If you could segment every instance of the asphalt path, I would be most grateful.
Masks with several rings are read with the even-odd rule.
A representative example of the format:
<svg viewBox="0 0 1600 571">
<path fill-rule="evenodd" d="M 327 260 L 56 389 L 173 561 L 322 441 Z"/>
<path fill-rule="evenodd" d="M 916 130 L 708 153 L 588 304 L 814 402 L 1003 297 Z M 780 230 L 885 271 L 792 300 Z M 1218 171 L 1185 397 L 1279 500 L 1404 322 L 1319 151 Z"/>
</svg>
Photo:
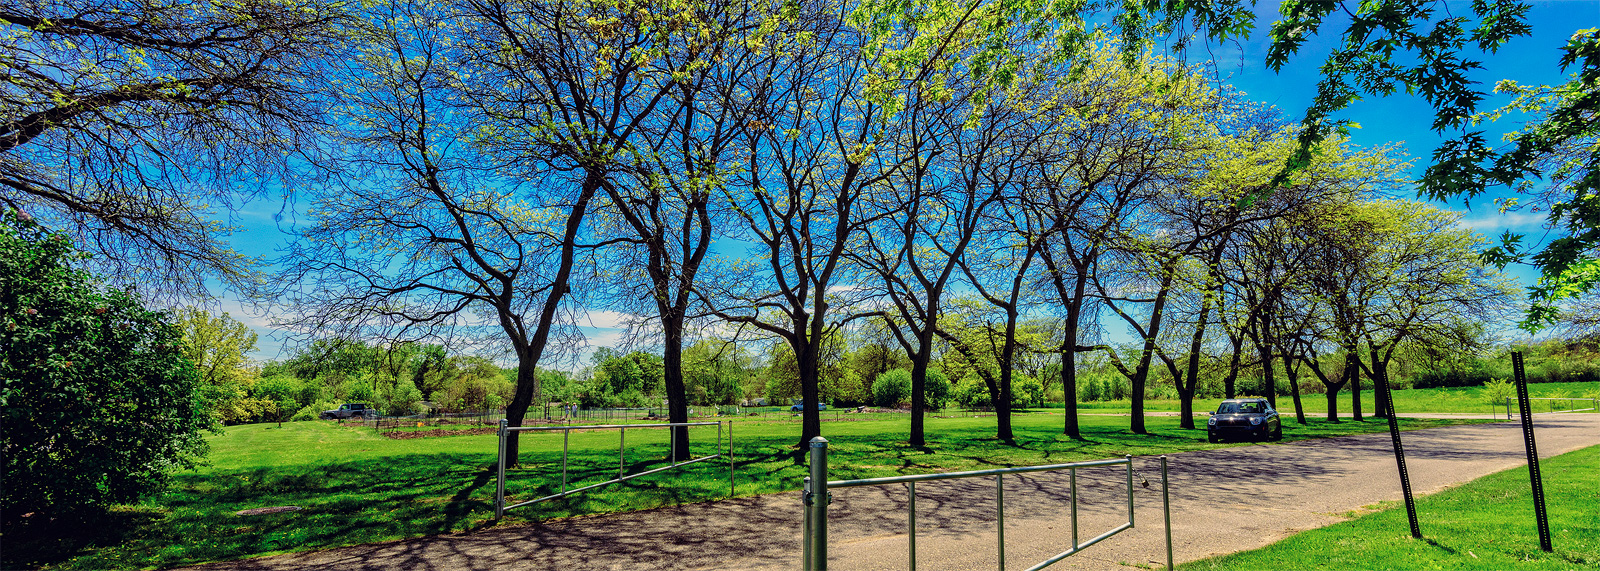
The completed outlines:
<svg viewBox="0 0 1600 571">
<path fill-rule="evenodd" d="M 651 570 L 655 569 L 790 570 L 801 568 L 801 507 L 797 491 L 605 516 L 586 517 L 201 566 L 194 569 L 290 570 L 294 569 L 521 570 Z M 1177 563 L 1260 547 L 1293 534 L 1344 520 L 1348 513 L 1402 495 L 1388 434 L 1382 433 L 1279 444 L 1263 444 L 1169 455 L 1173 550 Z M 995 481 L 989 478 L 924 482 L 917 486 L 917 567 L 924 570 L 997 569 Z M 1402 432 L 1413 489 L 1424 494 L 1526 463 L 1519 421 Z M 904 485 L 836 489 L 829 519 L 831 570 L 908 569 Z M 1066 473 L 1046 473 L 1005 477 L 1005 567 L 1022 570 L 1072 546 Z M 1054 569 L 1122 569 L 1164 566 L 1165 555 L 1159 463 L 1155 457 L 1135 457 L 1135 526 L 1050 567 Z M 1079 470 L 1079 539 L 1087 540 L 1126 521 L 1125 467 L 1117 466 Z M 1547 457 L 1600 443 L 1600 414 L 1536 415 L 1536 437 L 1541 456 Z"/>
</svg>

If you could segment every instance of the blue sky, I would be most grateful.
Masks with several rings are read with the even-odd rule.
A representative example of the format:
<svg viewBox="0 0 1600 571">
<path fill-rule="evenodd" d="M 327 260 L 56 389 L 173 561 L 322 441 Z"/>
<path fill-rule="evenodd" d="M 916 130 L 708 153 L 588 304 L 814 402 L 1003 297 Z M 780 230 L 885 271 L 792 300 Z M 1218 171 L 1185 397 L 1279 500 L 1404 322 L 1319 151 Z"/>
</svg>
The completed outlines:
<svg viewBox="0 0 1600 571">
<path fill-rule="evenodd" d="M 1266 27 L 1277 19 L 1275 2 L 1263 1 L 1258 10 L 1258 29 L 1250 40 L 1207 48 L 1191 47 L 1187 59 L 1192 62 L 1213 59 L 1224 81 L 1247 94 L 1250 99 L 1275 105 L 1289 117 L 1298 120 L 1313 94 L 1320 64 L 1338 37 L 1317 37 L 1306 43 L 1298 55 L 1280 74 L 1269 71 L 1262 63 L 1267 44 Z M 1485 69 L 1474 77 L 1488 86 L 1503 78 L 1526 84 L 1551 84 L 1563 82 L 1566 76 L 1556 67 L 1559 49 L 1576 30 L 1600 26 L 1600 0 L 1533 1 L 1529 19 L 1534 34 L 1513 40 L 1498 53 L 1481 58 Z M 1366 147 L 1398 141 L 1413 160 L 1415 173 L 1420 175 L 1434 147 L 1443 139 L 1429 128 L 1433 112 L 1424 100 L 1402 94 L 1385 98 L 1373 98 L 1357 103 L 1343 115 L 1362 127 L 1352 132 L 1353 142 Z M 246 204 L 234 217 L 232 223 L 241 229 L 231 237 L 234 247 L 245 254 L 273 258 L 289 239 L 285 232 L 295 221 L 279 199 L 263 199 Z M 1492 239 L 1507 230 L 1528 234 L 1530 242 L 1542 239 L 1542 215 L 1524 212 L 1498 213 L 1491 202 L 1493 195 L 1475 199 L 1469 208 L 1459 202 L 1439 205 L 1462 212 L 1464 224 Z M 240 305 L 231 293 L 223 292 L 222 309 L 254 328 L 260 336 L 256 359 L 280 359 L 287 356 L 268 319 Z M 625 317 L 608 311 L 594 311 L 585 331 L 591 347 L 614 345 L 621 335 L 618 323 Z M 1521 125 L 1513 119 L 1487 128 L 1492 139 Z M 1523 285 L 1531 285 L 1535 274 L 1524 266 L 1508 272 Z M 1468 2 L 1452 2 L 1447 7 L 1467 14 Z M 1323 31 L 1343 30 L 1342 22 L 1329 22 Z M 1485 101 L 1485 109 L 1504 103 L 1504 98 Z M 1399 198 L 1415 198 L 1414 193 L 1405 193 Z"/>
</svg>

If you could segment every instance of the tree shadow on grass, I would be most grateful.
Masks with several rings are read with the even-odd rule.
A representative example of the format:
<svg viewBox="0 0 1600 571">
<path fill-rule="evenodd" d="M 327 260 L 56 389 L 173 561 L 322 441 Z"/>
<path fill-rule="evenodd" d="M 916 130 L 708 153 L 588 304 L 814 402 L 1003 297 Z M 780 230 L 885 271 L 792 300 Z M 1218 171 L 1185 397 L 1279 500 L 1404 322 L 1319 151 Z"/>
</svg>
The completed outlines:
<svg viewBox="0 0 1600 571">
<path fill-rule="evenodd" d="M 91 525 L 5 530 L 5 568 L 47 566 L 86 568 L 168 567 L 209 561 L 239 559 L 279 551 L 299 551 L 482 528 L 492 517 L 492 471 L 481 454 L 428 454 L 339 463 L 190 472 L 176 475 L 168 491 L 145 506 L 117 509 Z M 258 515 L 237 515 L 240 510 L 275 506 L 299 506 L 301 510 Z"/>
<path fill-rule="evenodd" d="M 7 524 L 0 533 L 4 538 L 5 547 L 0 553 L 0 569 L 33 569 L 60 563 L 91 550 L 122 544 L 131 532 L 156 526 L 165 516 L 158 510 L 143 506 L 132 507 L 120 507 L 106 512 L 73 518 L 51 520 L 40 518 L 36 521 Z"/>
</svg>

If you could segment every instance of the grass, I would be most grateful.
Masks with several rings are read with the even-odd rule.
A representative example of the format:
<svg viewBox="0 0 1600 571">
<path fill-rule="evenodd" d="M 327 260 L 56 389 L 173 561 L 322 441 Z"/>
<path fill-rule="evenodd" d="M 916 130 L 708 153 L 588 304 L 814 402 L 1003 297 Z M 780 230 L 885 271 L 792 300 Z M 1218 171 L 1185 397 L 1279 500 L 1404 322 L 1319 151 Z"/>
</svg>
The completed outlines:
<svg viewBox="0 0 1600 571">
<path fill-rule="evenodd" d="M 1416 504 L 1424 540 L 1411 539 L 1405 509 L 1396 502 L 1385 502 L 1378 511 L 1326 527 L 1301 533 L 1261 549 L 1221 556 L 1180 565 L 1179 569 L 1200 570 L 1313 569 L 1325 570 L 1408 569 L 1485 569 L 1526 570 L 1600 568 L 1600 489 L 1595 486 L 1600 467 L 1600 445 L 1540 461 L 1554 552 L 1540 551 L 1526 466 L 1496 473 L 1448 490 L 1420 498 Z"/>
<path fill-rule="evenodd" d="M 120 569 L 178 566 L 477 529 L 492 524 L 494 437 L 485 435 L 395 440 L 375 434 L 371 429 L 319 421 L 235 426 L 212 438 L 207 468 L 178 474 L 170 491 L 142 505 L 121 507 L 93 526 L 41 525 L 6 531 L 3 568 Z M 1148 436 L 1128 433 L 1125 417 L 1083 416 L 1084 441 L 1060 436 L 1062 417 L 1042 412 L 1015 416 L 1016 445 L 995 441 L 993 416 L 938 414 L 928 420 L 929 445 L 918 449 L 906 445 L 908 419 L 825 421 L 833 478 L 858 478 L 1157 454 L 1226 447 L 1206 442 L 1204 431 L 1178 429 L 1176 417 L 1150 417 Z M 728 496 L 728 465 L 718 459 L 507 512 L 511 522 L 646 509 L 663 505 L 714 500 Z M 744 418 L 734 422 L 737 495 L 799 490 L 806 468 L 794 448 L 798 423 L 784 418 Z M 515 502 L 550 493 L 560 487 L 562 433 L 524 434 L 522 465 L 508 472 L 508 494 Z M 601 481 L 617 474 L 617 431 L 572 432 L 567 469 L 572 486 Z M 633 429 L 626 434 L 628 472 L 661 466 L 667 450 L 665 430 Z M 1303 427 L 1289 421 L 1283 428 L 1288 441 L 1386 430 L 1382 422 L 1318 423 Z M 714 452 L 717 427 L 695 427 L 691 438 L 696 456 Z M 234 515 L 239 510 L 285 505 L 302 506 L 302 511 L 252 516 Z M 1404 429 L 1435 427 L 1470 421 L 1403 420 Z"/>
</svg>

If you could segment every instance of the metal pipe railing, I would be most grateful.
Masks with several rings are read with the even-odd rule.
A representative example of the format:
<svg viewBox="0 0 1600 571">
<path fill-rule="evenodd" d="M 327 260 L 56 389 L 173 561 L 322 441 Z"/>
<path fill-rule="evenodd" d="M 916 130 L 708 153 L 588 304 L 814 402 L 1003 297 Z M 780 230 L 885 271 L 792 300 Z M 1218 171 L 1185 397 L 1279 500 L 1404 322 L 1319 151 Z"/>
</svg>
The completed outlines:
<svg viewBox="0 0 1600 571">
<path fill-rule="evenodd" d="M 729 462 L 730 498 L 734 491 L 733 443 L 731 421 L 729 421 L 727 446 L 724 452 L 722 422 L 701 422 L 598 425 L 522 427 L 512 427 L 502 418 L 497 431 L 498 445 L 496 471 L 495 519 L 499 520 L 507 510 L 553 499 L 659 472 L 726 456 Z M 507 455 L 506 442 L 508 436 L 518 432 L 533 432 L 563 430 L 561 492 L 506 506 L 505 492 Z M 634 474 L 626 474 L 625 446 L 625 430 L 631 428 L 669 428 L 713 425 L 717 427 L 716 454 L 679 461 L 676 451 L 676 431 L 669 431 L 669 465 Z M 606 481 L 569 490 L 568 458 L 570 454 L 570 431 L 586 429 L 619 429 L 619 468 L 617 477 Z"/>
<path fill-rule="evenodd" d="M 916 570 L 916 482 L 994 476 L 995 482 L 996 521 L 998 568 L 1002 571 L 1006 568 L 1004 475 L 1068 470 L 1071 507 L 1072 547 L 1044 561 L 1029 567 L 1029 571 L 1042 569 L 1134 526 L 1133 472 L 1131 455 L 1119 459 L 969 471 L 832 481 L 827 480 L 827 440 L 820 436 L 812 439 L 810 450 L 810 475 L 806 478 L 802 496 L 804 507 L 802 565 L 806 571 L 827 570 L 827 505 L 831 500 L 830 489 L 904 483 L 907 487 L 909 569 Z M 1079 540 L 1077 468 L 1126 465 L 1125 485 L 1128 498 L 1127 521 L 1084 542 Z M 1161 456 L 1162 484 L 1162 502 L 1166 532 L 1168 569 L 1173 563 L 1166 456 Z"/>
<path fill-rule="evenodd" d="M 1527 400 L 1533 401 L 1538 400 L 1561 401 L 1591 401 L 1592 405 L 1591 408 L 1577 408 L 1565 410 L 1551 410 L 1546 413 L 1561 413 L 1574 412 L 1595 411 L 1600 412 L 1600 398 L 1574 397 L 1575 398 L 1555 397 L 1531 397 Z M 1509 421 L 1513 417 L 1512 405 L 1514 398 L 1506 397 L 1505 404 L 1506 417 Z M 1530 406 L 1530 414 L 1541 414 L 1532 412 Z"/>
</svg>

